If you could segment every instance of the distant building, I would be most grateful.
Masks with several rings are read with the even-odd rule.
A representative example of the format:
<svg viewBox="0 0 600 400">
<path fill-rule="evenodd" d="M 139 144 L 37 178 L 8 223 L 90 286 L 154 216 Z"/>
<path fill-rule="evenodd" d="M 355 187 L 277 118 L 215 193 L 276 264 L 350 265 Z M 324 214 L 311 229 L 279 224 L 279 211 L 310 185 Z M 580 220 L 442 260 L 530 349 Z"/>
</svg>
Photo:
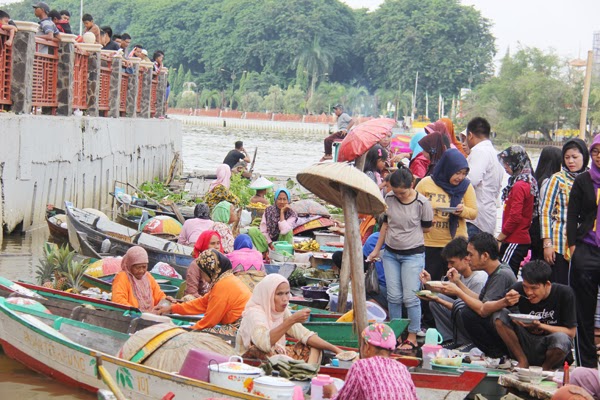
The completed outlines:
<svg viewBox="0 0 600 400">
<path fill-rule="evenodd" d="M 598 78 L 600 78 L 600 31 L 595 31 L 594 33 L 593 48 L 593 77 Z"/>
</svg>

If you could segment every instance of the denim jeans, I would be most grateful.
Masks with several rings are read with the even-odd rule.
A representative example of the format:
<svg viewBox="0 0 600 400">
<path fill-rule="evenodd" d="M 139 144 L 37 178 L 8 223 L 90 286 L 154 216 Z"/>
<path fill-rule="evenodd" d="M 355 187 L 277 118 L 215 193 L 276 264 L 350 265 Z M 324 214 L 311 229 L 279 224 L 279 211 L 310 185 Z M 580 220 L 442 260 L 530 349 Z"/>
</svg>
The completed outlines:
<svg viewBox="0 0 600 400">
<path fill-rule="evenodd" d="M 382 259 L 385 273 L 387 290 L 388 307 L 390 319 L 398 318 L 402 318 L 402 303 L 406 307 L 410 323 L 407 330 L 411 333 L 415 333 L 420 331 L 421 310 L 421 304 L 415 292 L 420 289 L 420 283 L 419 274 L 424 270 L 425 257 L 424 253 L 409 255 L 399 255 L 386 250 L 383 253 Z"/>
<path fill-rule="evenodd" d="M 483 232 L 475 225 L 473 223 L 467 222 L 466 225 L 467 225 L 468 237 L 471 238 L 476 234 Z"/>
</svg>

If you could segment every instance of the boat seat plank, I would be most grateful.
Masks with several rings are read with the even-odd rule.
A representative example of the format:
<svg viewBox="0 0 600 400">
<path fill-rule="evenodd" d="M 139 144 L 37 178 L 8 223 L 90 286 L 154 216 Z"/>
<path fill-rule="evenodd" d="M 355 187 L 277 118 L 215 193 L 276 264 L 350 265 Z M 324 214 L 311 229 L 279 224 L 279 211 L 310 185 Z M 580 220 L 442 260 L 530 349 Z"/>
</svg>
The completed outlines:
<svg viewBox="0 0 600 400">
<path fill-rule="evenodd" d="M 83 346 L 99 350 L 112 355 L 116 354 L 129 337 L 128 335 L 108 329 L 64 318 L 55 321 L 55 326 L 60 320 L 59 332 L 73 341 Z"/>
</svg>

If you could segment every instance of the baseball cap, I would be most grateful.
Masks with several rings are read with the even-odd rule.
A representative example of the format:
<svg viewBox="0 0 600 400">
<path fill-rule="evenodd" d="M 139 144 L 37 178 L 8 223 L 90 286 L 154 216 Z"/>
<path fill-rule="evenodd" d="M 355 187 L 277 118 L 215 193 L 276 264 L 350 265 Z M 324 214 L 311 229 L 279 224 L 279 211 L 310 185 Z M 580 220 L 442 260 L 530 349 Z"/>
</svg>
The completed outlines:
<svg viewBox="0 0 600 400">
<path fill-rule="evenodd" d="M 148 55 L 148 51 L 146 49 L 142 49 L 142 54 L 147 55 Z"/>
<path fill-rule="evenodd" d="M 47 3 L 43 2 L 39 2 L 35 4 L 32 6 L 35 10 L 35 8 L 39 8 L 43 9 L 46 13 L 49 13 L 50 12 L 50 8 Z"/>
<path fill-rule="evenodd" d="M 339 109 L 343 110 L 343 106 L 340 104 L 335 104 L 337 105 L 333 106 L 333 109 Z"/>
</svg>

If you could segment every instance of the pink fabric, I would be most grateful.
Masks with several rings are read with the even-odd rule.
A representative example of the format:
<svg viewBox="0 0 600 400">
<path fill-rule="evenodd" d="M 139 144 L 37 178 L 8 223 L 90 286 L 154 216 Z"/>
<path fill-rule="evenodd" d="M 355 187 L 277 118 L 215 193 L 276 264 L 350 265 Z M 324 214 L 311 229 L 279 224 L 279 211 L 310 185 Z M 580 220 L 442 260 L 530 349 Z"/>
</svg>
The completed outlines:
<svg viewBox="0 0 600 400">
<path fill-rule="evenodd" d="M 210 184 L 209 189 L 209 193 L 215 187 L 220 184 L 229 189 L 230 186 L 231 172 L 230 166 L 226 164 L 222 164 L 217 167 L 216 174 L 217 178 L 214 182 Z"/>
<path fill-rule="evenodd" d="M 220 235 L 221 239 L 221 246 L 223 250 L 222 253 L 227 254 L 233 251 L 233 247 L 234 239 L 232 232 L 228 225 L 220 222 L 215 222 L 212 228 L 215 231 Z"/>
<path fill-rule="evenodd" d="M 348 373 L 346 381 L 343 387 L 333 399 L 344 400 L 398 399 L 409 400 L 417 400 L 416 390 L 410 374 L 405 366 L 399 362 L 389 358 L 376 356 L 366 359 L 359 360 L 353 364 Z"/>
<path fill-rule="evenodd" d="M 245 272 L 249 270 L 264 271 L 264 266 L 262 254 L 258 251 L 253 249 L 244 248 L 236 250 L 226 255 L 232 263 L 232 271 L 235 273 L 241 272 Z"/>
<path fill-rule="evenodd" d="M 297 216 L 293 215 L 284 221 L 278 221 L 279 233 L 280 235 L 284 235 L 291 231 L 295 222 L 297 221 Z M 266 238 L 268 244 L 272 243 L 273 241 L 268 233 L 267 224 L 265 214 L 263 214 L 260 225 L 260 230 Z"/>
<path fill-rule="evenodd" d="M 149 279 L 149 273 L 145 273 L 142 278 L 138 280 L 131 272 L 131 267 L 138 264 L 148 264 L 148 256 L 146 251 L 140 246 L 132 246 L 126 253 L 121 262 L 121 269 L 126 272 L 130 283 L 133 289 L 133 293 L 137 300 L 139 305 L 139 309 L 143 311 L 148 311 L 152 309 L 154 305 L 152 290 Z"/>
<path fill-rule="evenodd" d="M 258 283 L 254 289 L 252 296 L 246 306 L 242 316 L 242 322 L 238 331 L 238 336 L 242 338 L 244 347 L 249 348 L 251 344 L 251 338 L 254 327 L 253 321 L 258 320 L 266 319 L 268 329 L 270 330 L 282 324 L 285 312 L 277 313 L 274 308 L 275 306 L 274 300 L 276 289 L 281 283 L 288 282 L 282 275 L 276 274 L 269 274 L 262 281 Z M 276 344 L 285 349 L 286 338 L 284 334 Z"/>
<path fill-rule="evenodd" d="M 192 218 L 185 221 L 182 228 L 181 232 L 179 236 L 178 243 L 184 245 L 194 245 L 199 237 L 203 232 L 211 229 L 214 223 L 209 219 Z"/>
<path fill-rule="evenodd" d="M 396 346 L 396 337 L 393 331 L 389 326 L 379 323 L 371 324 L 364 329 L 362 333 L 362 337 L 365 341 L 374 346 L 390 350 L 395 350 Z"/>
</svg>

